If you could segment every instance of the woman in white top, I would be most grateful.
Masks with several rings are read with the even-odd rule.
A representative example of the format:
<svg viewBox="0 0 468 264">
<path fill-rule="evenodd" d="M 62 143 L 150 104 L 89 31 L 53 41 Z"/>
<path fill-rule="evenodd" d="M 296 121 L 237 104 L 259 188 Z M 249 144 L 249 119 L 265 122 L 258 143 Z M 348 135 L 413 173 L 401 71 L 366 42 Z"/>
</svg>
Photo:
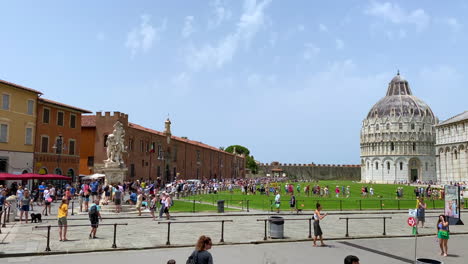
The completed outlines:
<svg viewBox="0 0 468 264">
<path fill-rule="evenodd" d="M 51 213 L 51 205 L 52 199 L 50 195 L 50 191 L 48 187 L 47 186 L 43 193 L 44 203 L 44 208 L 42 212 L 43 215 L 47 216 L 49 212 L 50 215 Z M 48 213 L 46 212 L 48 211 Z"/>
<path fill-rule="evenodd" d="M 163 202 L 164 202 L 164 212 L 166 215 L 166 219 L 169 220 L 170 218 L 169 210 L 171 206 L 172 200 L 171 196 L 168 194 L 167 194 Z"/>
<path fill-rule="evenodd" d="M 321 246 L 326 246 L 323 242 L 322 234 L 323 235 L 320 225 L 320 220 L 324 218 L 324 217 L 328 215 L 326 213 L 322 215 L 321 214 L 322 207 L 321 207 L 320 203 L 317 203 L 316 205 L 316 209 L 314 213 L 314 221 L 313 225 L 314 227 L 314 238 L 313 245 L 314 247 L 318 246 L 316 244 L 317 238 L 319 238 L 321 243 Z"/>
</svg>

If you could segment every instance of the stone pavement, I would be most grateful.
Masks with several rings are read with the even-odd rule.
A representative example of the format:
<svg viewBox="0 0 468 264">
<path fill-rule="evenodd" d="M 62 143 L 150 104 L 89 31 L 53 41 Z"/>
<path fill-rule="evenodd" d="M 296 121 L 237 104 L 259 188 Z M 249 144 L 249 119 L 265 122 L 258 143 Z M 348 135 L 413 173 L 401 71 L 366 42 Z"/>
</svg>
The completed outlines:
<svg viewBox="0 0 468 264">
<path fill-rule="evenodd" d="M 133 214 L 105 215 L 102 224 L 128 223 L 128 226 L 117 226 L 117 248 L 134 249 L 164 247 L 167 239 L 167 224 L 159 224 L 148 217 L 150 213 L 146 213 L 141 218 Z M 233 223 L 225 223 L 224 237 L 225 243 L 263 243 L 264 233 L 264 222 L 256 220 L 268 218 L 268 214 L 259 215 L 259 212 L 237 212 L 228 214 L 206 213 L 174 213 L 172 221 L 225 220 L 233 220 Z M 69 241 L 65 242 L 58 241 L 58 227 L 51 228 L 51 238 L 50 247 L 53 252 L 65 252 L 110 250 L 113 242 L 113 226 L 100 226 L 97 233 L 98 239 L 88 239 L 90 229 L 87 215 L 69 216 L 68 225 L 86 225 L 78 227 L 69 227 L 68 236 Z M 44 253 L 46 246 L 47 229 L 36 229 L 35 226 L 57 225 L 56 217 L 45 217 L 42 224 L 21 224 L 17 222 L 7 224 L 0 235 L 0 254 L 13 254 Z M 325 239 L 345 239 L 345 220 L 339 220 L 340 217 L 368 217 L 389 216 L 393 219 L 387 219 L 386 226 L 387 237 L 410 236 L 411 230 L 406 223 L 408 216 L 407 212 L 383 211 L 365 211 L 361 212 L 331 212 L 321 223 Z M 172 223 L 171 228 L 170 241 L 172 246 L 192 246 L 201 234 L 211 236 L 215 244 L 220 241 L 221 223 Z M 349 220 L 349 238 L 382 237 L 383 229 L 383 222 L 380 218 L 370 220 Z M 286 220 L 284 227 L 285 239 L 275 241 L 297 241 L 306 240 L 308 236 L 308 220 L 290 221 Z M 419 230 L 420 235 L 435 235 L 435 224 L 437 220 L 437 216 L 441 211 L 430 211 L 426 213 L 427 227 Z M 311 211 L 296 215 L 285 212 L 279 216 L 289 219 L 310 218 Z M 468 226 L 451 226 L 451 233 L 468 233 Z M 57 212 L 54 207 L 51 212 Z M 267 242 L 274 241 L 270 238 Z"/>
</svg>

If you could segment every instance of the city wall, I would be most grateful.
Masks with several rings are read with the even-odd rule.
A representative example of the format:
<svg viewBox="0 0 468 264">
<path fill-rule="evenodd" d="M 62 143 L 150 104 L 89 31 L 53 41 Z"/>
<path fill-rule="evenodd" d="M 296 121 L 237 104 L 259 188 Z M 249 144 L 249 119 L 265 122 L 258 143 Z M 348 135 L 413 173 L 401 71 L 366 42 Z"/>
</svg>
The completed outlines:
<svg viewBox="0 0 468 264">
<path fill-rule="evenodd" d="M 271 164 L 259 163 L 259 172 L 258 176 L 264 177 L 268 174 L 271 176 L 281 176 L 285 175 L 290 178 L 301 180 L 346 180 L 361 181 L 361 169 L 360 165 L 345 165 L 323 164 L 291 164 L 272 162 Z"/>
</svg>

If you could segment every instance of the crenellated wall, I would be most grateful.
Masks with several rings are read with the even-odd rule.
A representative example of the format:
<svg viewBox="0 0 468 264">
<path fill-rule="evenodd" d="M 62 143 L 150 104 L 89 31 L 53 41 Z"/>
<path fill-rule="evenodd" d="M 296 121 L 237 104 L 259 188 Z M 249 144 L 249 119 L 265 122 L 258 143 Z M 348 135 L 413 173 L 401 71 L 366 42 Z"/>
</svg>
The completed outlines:
<svg viewBox="0 0 468 264">
<path fill-rule="evenodd" d="M 269 164 L 265 163 L 259 163 L 259 176 L 263 177 L 268 174 L 271 176 L 281 176 L 285 173 L 287 177 L 305 180 L 354 180 L 359 181 L 361 178 L 361 170 L 360 165 L 346 165 L 324 164 L 297 164 L 273 162 Z"/>
</svg>

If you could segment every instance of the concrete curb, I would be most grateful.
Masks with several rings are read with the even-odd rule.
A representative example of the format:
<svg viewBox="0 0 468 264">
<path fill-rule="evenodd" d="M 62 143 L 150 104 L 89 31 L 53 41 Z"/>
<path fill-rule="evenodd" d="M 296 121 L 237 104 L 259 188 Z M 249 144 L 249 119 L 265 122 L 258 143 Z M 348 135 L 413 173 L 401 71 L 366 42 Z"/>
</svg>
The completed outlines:
<svg viewBox="0 0 468 264">
<path fill-rule="evenodd" d="M 103 249 L 89 250 L 56 251 L 52 252 L 33 252 L 11 253 L 6 253 L 0 252 L 0 258 L 20 257 L 43 256 L 57 255 L 76 254 L 95 253 L 117 251 L 127 251 L 146 250 L 157 249 L 178 248 L 182 248 L 193 247 L 193 244 L 182 244 L 178 245 L 163 245 L 150 247 L 130 248 Z M 236 245 L 262 244 L 279 243 L 287 243 L 302 242 L 313 241 L 313 239 L 306 238 L 308 239 L 287 239 L 265 240 L 245 242 L 234 242 L 214 243 L 215 246 Z M 367 239 L 396 238 L 415 237 L 412 235 L 400 235 L 386 236 L 380 235 L 378 236 L 367 236 L 357 237 L 329 238 L 324 240 L 328 241 L 349 240 Z M 449 235 L 467 235 L 468 232 L 454 232 Z M 425 237 L 434 236 L 434 234 L 422 234 L 417 237 Z"/>
</svg>

